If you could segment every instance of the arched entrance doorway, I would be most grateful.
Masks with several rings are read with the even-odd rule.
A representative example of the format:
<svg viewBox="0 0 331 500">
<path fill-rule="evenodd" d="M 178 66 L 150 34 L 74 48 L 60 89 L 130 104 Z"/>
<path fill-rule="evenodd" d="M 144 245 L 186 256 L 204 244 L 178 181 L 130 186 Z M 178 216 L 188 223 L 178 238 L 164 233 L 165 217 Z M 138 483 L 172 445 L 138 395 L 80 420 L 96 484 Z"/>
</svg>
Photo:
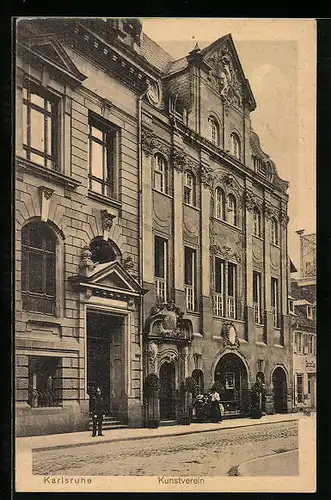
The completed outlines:
<svg viewBox="0 0 331 500">
<path fill-rule="evenodd" d="M 160 390 L 159 394 L 160 404 L 160 420 L 173 420 L 176 418 L 175 411 L 175 365 L 173 361 L 168 363 L 167 362 L 163 363 L 160 369 L 159 377 L 160 381 Z"/>
<path fill-rule="evenodd" d="M 247 369 L 240 357 L 233 353 L 226 353 L 218 362 L 215 369 L 214 379 L 219 388 L 221 400 L 225 409 L 227 416 L 243 416 L 248 414 L 249 410 L 248 376 Z"/>
<path fill-rule="evenodd" d="M 282 367 L 278 367 L 274 370 L 272 378 L 274 395 L 274 409 L 276 413 L 287 413 L 287 390 L 286 373 Z"/>
</svg>

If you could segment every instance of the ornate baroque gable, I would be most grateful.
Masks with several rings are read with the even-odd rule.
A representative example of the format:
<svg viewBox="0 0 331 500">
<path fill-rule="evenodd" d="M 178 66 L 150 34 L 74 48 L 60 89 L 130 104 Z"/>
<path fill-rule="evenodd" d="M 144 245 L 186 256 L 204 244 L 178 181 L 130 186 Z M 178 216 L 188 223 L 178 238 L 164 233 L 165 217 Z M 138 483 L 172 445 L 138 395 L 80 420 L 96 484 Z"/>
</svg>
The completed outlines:
<svg viewBox="0 0 331 500">
<path fill-rule="evenodd" d="M 255 132 L 251 130 L 250 140 L 250 144 L 252 152 L 253 158 L 254 166 L 256 173 L 273 184 L 277 188 L 282 192 L 286 192 L 289 185 L 288 181 L 281 179 L 278 175 L 275 163 L 273 161 L 262 149 L 260 143 L 260 138 Z"/>
<path fill-rule="evenodd" d="M 245 100 L 249 105 L 250 111 L 254 110 L 256 106 L 255 101 L 248 82 L 244 75 L 234 44 L 231 35 L 226 35 L 201 51 L 205 61 L 212 69 L 209 74 L 208 80 L 220 94 L 222 99 L 227 103 L 233 105 L 238 108 L 242 108 Z"/>
</svg>

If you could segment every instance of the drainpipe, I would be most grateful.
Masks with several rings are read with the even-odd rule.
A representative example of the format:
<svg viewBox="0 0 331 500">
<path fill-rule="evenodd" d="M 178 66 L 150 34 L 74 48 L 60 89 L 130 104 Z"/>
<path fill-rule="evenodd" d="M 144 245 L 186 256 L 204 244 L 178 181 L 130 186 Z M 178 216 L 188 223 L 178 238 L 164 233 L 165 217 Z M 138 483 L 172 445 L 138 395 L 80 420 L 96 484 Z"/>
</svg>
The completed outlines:
<svg viewBox="0 0 331 500">
<path fill-rule="evenodd" d="M 138 98 L 137 103 L 138 125 L 137 150 L 138 154 L 138 228 L 139 250 L 139 282 L 142 287 L 143 285 L 143 245 L 142 228 L 143 207 L 142 184 L 143 183 L 142 160 L 142 150 L 141 146 L 142 134 L 142 98 L 146 95 L 148 88 L 148 84 L 144 91 Z M 143 296 L 140 296 L 139 307 L 140 305 L 139 334 L 139 346 L 141 349 L 141 363 L 143 359 L 143 351 L 142 353 L 143 345 L 142 338 L 144 325 L 143 318 Z M 141 401 L 143 398 L 143 366 L 142 366 L 140 379 L 141 391 Z"/>
</svg>

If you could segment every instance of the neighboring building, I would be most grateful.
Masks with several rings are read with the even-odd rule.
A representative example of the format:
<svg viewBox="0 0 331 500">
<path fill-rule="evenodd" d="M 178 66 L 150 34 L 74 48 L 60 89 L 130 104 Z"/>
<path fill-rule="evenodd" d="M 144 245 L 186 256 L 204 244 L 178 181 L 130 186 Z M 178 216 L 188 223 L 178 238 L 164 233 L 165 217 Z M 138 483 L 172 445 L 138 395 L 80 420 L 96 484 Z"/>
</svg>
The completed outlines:
<svg viewBox="0 0 331 500">
<path fill-rule="evenodd" d="M 293 367 L 294 379 L 293 383 L 294 391 L 294 396 L 293 400 L 294 408 L 301 410 L 306 407 L 316 409 L 316 348 L 317 344 L 316 331 L 316 234 L 304 235 L 301 230 L 299 233 L 300 238 L 300 277 L 296 279 L 291 279 L 291 300 L 290 305 L 292 317 L 293 345 Z"/>
<path fill-rule="evenodd" d="M 162 421 L 179 418 L 179 390 L 186 377 L 193 375 L 202 390 L 219 381 L 228 415 L 247 415 L 250 387 L 259 375 L 265 383 L 267 413 L 292 411 L 292 350 L 288 306 L 287 231 L 288 183 L 279 178 L 274 162 L 261 148 L 257 134 L 251 129 L 250 114 L 257 106 L 242 69 L 231 35 L 226 35 L 201 51 L 197 46 L 185 57 L 176 61 L 143 33 L 138 19 L 49 19 L 20 20 L 17 29 L 16 123 L 16 319 L 15 323 L 17 435 L 26 435 L 87 429 L 89 394 L 100 384 L 113 416 L 131 426 L 141 426 L 150 417 L 151 403 L 147 386 L 150 373 L 157 376 L 161 387 L 153 410 Z"/>
</svg>

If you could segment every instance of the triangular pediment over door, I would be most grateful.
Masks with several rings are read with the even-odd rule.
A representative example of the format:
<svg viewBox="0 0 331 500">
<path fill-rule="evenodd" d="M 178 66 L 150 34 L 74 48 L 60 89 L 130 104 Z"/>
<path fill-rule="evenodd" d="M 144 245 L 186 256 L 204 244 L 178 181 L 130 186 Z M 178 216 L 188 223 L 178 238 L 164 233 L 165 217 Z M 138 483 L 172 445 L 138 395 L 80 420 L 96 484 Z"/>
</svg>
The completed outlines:
<svg viewBox="0 0 331 500">
<path fill-rule="evenodd" d="M 142 296 L 145 292 L 138 282 L 123 266 L 119 261 L 115 260 L 115 261 L 97 264 L 88 276 L 75 276 L 70 279 L 72 283 L 80 288 L 84 288 L 99 291 L 103 295 L 118 296 L 118 298 L 124 296 Z"/>
</svg>

